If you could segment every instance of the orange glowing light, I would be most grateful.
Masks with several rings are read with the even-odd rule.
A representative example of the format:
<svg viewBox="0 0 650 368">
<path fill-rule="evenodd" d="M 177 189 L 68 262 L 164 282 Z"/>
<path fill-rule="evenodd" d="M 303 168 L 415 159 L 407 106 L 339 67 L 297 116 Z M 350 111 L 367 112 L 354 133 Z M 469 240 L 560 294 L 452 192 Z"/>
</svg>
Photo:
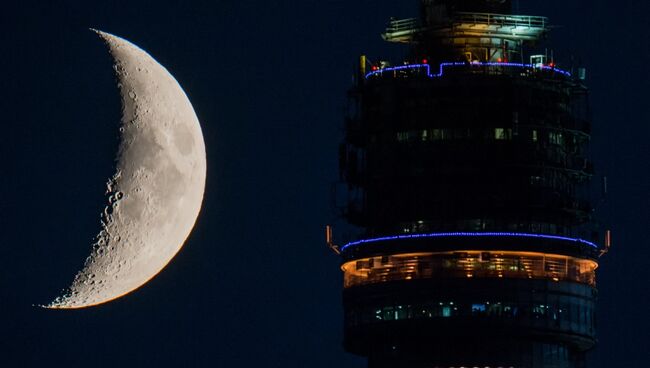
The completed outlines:
<svg viewBox="0 0 650 368">
<path fill-rule="evenodd" d="M 491 250 L 456 250 L 458 251 L 410 253 L 387 255 L 354 260 L 345 263 L 340 267 L 344 273 L 344 287 L 394 281 L 422 279 L 443 277 L 448 278 L 521 278 L 576 282 L 595 286 L 595 271 L 598 265 L 594 260 L 571 257 L 564 255 L 535 252 L 526 252 Z"/>
</svg>

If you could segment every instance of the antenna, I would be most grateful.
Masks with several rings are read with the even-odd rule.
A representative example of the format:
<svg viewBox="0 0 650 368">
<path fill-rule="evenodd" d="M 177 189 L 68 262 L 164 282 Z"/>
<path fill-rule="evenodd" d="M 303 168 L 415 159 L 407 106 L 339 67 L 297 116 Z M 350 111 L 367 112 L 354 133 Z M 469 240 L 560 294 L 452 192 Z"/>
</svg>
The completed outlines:
<svg viewBox="0 0 650 368">
<path fill-rule="evenodd" d="M 326 243 L 329 248 L 338 255 L 340 252 L 339 247 L 333 243 L 332 226 L 330 225 L 326 225 Z"/>
</svg>

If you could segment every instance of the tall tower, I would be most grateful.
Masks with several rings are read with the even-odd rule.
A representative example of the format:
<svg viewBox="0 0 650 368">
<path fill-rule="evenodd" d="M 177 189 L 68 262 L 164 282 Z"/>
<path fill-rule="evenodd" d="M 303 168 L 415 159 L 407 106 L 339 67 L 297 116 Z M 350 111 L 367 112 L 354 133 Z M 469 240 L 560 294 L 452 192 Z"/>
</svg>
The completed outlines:
<svg viewBox="0 0 650 368">
<path fill-rule="evenodd" d="M 391 20 L 383 36 L 386 41 L 410 45 L 410 57 L 398 64 L 361 58 L 357 80 L 349 92 L 350 110 L 345 123 L 345 137 L 340 150 L 340 168 L 347 195 L 342 213 L 347 222 L 359 229 L 359 236 L 343 246 L 332 246 L 341 255 L 344 278 L 344 346 L 347 351 L 368 358 L 369 367 L 449 368 L 468 367 L 563 368 L 584 367 L 584 354 L 595 345 L 594 310 L 597 294 L 595 279 L 598 257 L 609 247 L 609 231 L 603 231 L 593 218 L 594 194 L 592 179 L 594 174 L 588 151 L 591 130 L 583 70 L 563 68 L 540 44 L 550 28 L 546 17 L 512 14 L 510 0 L 421 0 L 420 18 Z"/>
</svg>

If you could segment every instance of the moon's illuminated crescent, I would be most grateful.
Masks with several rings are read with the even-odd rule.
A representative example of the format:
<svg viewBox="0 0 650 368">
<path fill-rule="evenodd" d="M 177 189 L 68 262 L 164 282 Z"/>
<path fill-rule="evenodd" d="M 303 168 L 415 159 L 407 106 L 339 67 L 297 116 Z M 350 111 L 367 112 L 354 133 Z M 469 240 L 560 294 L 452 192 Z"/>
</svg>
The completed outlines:
<svg viewBox="0 0 650 368">
<path fill-rule="evenodd" d="M 113 59 L 122 101 L 123 114 L 120 129 L 120 144 L 117 156 L 116 174 L 107 183 L 108 204 L 102 216 L 102 229 L 96 239 L 91 254 L 67 291 L 45 307 L 52 308 L 81 308 L 104 303 L 124 295 L 143 285 L 161 271 L 180 249 L 193 228 L 202 203 L 206 174 L 205 146 L 199 122 L 188 98 L 178 83 L 170 73 L 147 53 L 128 41 L 110 34 L 96 31 L 107 44 Z"/>
</svg>

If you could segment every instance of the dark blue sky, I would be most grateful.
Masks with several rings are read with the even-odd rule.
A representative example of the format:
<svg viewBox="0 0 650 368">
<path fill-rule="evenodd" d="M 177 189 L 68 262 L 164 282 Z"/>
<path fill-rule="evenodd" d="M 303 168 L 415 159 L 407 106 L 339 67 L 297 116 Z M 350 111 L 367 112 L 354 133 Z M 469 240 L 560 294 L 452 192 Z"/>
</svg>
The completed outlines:
<svg viewBox="0 0 650 368">
<path fill-rule="evenodd" d="M 330 205 L 330 183 L 337 179 L 337 146 L 340 139 L 346 90 L 351 84 L 352 69 L 360 52 L 374 57 L 398 54 L 378 36 L 389 16 L 415 16 L 416 0 L 212 1 L 70 1 L 4 4 L 0 16 L 2 55 L 2 129 L 0 190 L 0 365 L 31 367 L 47 365 L 75 367 L 149 366 L 274 367 L 363 367 L 365 362 L 342 352 L 339 260 L 323 244 L 323 225 L 334 220 Z M 108 31 L 140 45 L 171 71 L 187 92 L 203 126 L 208 156 L 208 179 L 203 209 L 194 230 L 182 251 L 160 275 L 136 292 L 104 306 L 71 312 L 42 310 L 31 305 L 51 301 L 81 267 L 99 227 L 106 180 L 113 172 L 120 104 L 108 53 L 89 27 Z M 648 1 L 552 0 L 519 1 L 521 12 L 549 16 L 558 27 L 552 37 L 556 60 L 569 64 L 571 57 L 585 64 L 592 93 L 596 170 L 608 174 L 611 197 L 602 212 L 613 228 L 614 246 L 599 268 L 599 344 L 590 368 L 646 365 L 650 326 L 647 260 L 650 255 L 646 234 L 650 220 L 650 122 L 649 91 L 650 33 L 646 16 L 650 11 Z"/>
</svg>

